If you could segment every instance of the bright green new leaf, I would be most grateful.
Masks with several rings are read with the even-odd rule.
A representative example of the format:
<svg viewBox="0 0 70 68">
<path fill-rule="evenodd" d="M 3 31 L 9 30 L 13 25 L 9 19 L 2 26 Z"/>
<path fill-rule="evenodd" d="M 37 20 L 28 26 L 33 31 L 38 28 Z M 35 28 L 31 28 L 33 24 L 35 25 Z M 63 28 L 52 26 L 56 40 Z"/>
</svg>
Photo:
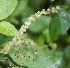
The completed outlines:
<svg viewBox="0 0 70 68">
<path fill-rule="evenodd" d="M 55 14 L 52 15 L 52 18 L 49 25 L 49 30 L 51 38 L 51 39 L 55 39 L 57 37 L 61 35 L 66 34 L 67 30 L 68 31 L 70 23 L 69 25 L 70 18 L 69 20 L 68 16 L 69 17 L 68 13 L 64 11 L 60 11 L 59 13 Z"/>
<path fill-rule="evenodd" d="M 1 22 L 0 23 L 0 33 L 5 35 L 8 36 L 15 36 L 18 32 L 16 28 L 13 26 L 15 25 L 13 25 L 8 22 L 4 21 L 3 21 Z"/>
<path fill-rule="evenodd" d="M 1 20 L 8 17 L 8 16 L 12 14 L 17 4 L 17 0 L 0 0 L 0 20 Z"/>
</svg>

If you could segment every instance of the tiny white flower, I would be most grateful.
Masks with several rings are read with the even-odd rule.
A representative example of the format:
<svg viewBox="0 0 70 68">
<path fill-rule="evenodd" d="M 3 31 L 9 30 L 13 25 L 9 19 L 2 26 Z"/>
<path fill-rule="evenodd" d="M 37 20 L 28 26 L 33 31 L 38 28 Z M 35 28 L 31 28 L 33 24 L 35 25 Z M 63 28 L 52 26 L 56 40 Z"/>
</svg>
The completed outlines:
<svg viewBox="0 0 70 68">
<path fill-rule="evenodd" d="M 60 7 L 58 6 L 55 7 L 57 8 L 55 9 L 60 10 Z"/>
<path fill-rule="evenodd" d="M 51 11 L 48 7 L 47 11 L 50 12 Z"/>
<path fill-rule="evenodd" d="M 53 1 L 55 0 L 50 0 Z"/>
</svg>

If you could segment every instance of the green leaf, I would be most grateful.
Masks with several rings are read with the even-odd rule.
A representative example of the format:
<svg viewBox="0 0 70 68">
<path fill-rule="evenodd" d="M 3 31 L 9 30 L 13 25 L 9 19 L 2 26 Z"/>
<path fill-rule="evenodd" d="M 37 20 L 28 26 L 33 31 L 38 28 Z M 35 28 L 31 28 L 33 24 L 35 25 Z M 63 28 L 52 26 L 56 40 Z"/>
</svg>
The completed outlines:
<svg viewBox="0 0 70 68">
<path fill-rule="evenodd" d="M 5 57 L 5 55 L 4 54 L 0 54 L 0 61 L 4 59 Z"/>
<path fill-rule="evenodd" d="M 17 0 L 0 0 L 0 20 L 1 20 L 8 17 L 8 16 L 12 14 L 17 4 Z"/>
<path fill-rule="evenodd" d="M 45 43 L 45 39 L 43 35 L 38 35 L 40 36 L 34 36 L 32 37 L 34 42 L 38 45 L 40 45 L 40 46 L 44 44 Z"/>
<path fill-rule="evenodd" d="M 45 36 L 46 42 L 51 42 L 49 31 L 49 29 L 47 29 L 43 31 L 43 35 Z"/>
<path fill-rule="evenodd" d="M 5 35 L 8 36 L 15 36 L 18 32 L 16 28 L 13 26 L 15 25 L 13 25 L 8 22 L 4 21 L 3 21 L 1 22 L 0 23 L 0 33 Z"/>
<path fill-rule="evenodd" d="M 29 68 L 56 68 L 60 66 L 61 62 L 61 58 L 60 54 L 56 53 L 58 52 L 53 51 L 49 51 L 48 47 L 45 45 L 42 46 L 37 48 L 35 46 L 28 43 L 29 44 L 22 44 L 22 43 L 16 47 L 12 47 L 10 50 L 8 54 L 9 54 L 9 55 L 13 60 L 15 62 L 19 65 L 22 66 L 27 66 Z"/>
<path fill-rule="evenodd" d="M 67 20 L 69 24 L 69 29 L 70 27 L 70 12 L 67 12 Z"/>
<path fill-rule="evenodd" d="M 65 55 L 68 60 L 70 60 L 70 45 L 68 45 L 65 50 Z"/>
<path fill-rule="evenodd" d="M 46 4 L 47 0 L 29 0 L 30 2 L 30 6 L 31 6 L 36 9 L 42 9 L 40 8 L 41 4 L 43 6 Z"/>
<path fill-rule="evenodd" d="M 9 36 L 11 37 L 8 36 L 0 35 L 0 46 L 5 43 L 6 42 L 7 42 L 11 41 L 13 37 Z M 0 47 L 0 48 L 1 48 L 2 47 Z"/>
<path fill-rule="evenodd" d="M 60 11 L 59 13 L 55 14 L 52 15 L 52 18 L 49 25 L 49 30 L 51 39 L 54 39 L 61 35 L 66 34 L 67 30 L 68 31 L 70 23 L 69 25 L 70 18 L 69 20 L 68 16 L 69 17 L 68 13 L 64 11 Z"/>
<path fill-rule="evenodd" d="M 23 12 L 22 14 L 21 12 L 21 17 L 23 18 L 22 20 L 24 20 L 25 17 L 26 18 L 30 16 L 35 13 L 35 10 L 32 8 L 28 6 Z"/>
<path fill-rule="evenodd" d="M 70 68 L 70 61 L 67 66 L 67 68 Z"/>
<path fill-rule="evenodd" d="M 28 0 L 19 0 L 18 3 L 18 4 L 13 14 L 11 15 L 13 16 L 17 16 L 23 12 L 26 8 L 28 3 Z"/>
<path fill-rule="evenodd" d="M 34 33 L 40 33 L 47 28 L 48 28 L 50 20 L 50 17 L 48 16 L 49 17 L 45 16 L 40 16 L 42 17 L 38 18 L 33 22 L 32 23 L 29 28 L 30 31 Z"/>
</svg>

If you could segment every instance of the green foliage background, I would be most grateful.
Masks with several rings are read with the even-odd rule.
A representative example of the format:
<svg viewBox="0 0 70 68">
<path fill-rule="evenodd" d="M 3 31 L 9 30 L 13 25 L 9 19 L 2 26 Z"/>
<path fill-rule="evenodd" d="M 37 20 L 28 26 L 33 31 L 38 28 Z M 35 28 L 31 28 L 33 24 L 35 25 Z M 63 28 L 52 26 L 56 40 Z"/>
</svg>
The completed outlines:
<svg viewBox="0 0 70 68">
<path fill-rule="evenodd" d="M 0 0 L 0 50 L 4 48 L 8 42 L 12 40 L 12 39 L 18 32 L 18 31 L 20 28 L 30 16 L 38 11 L 42 11 L 40 10 L 50 8 L 52 7 L 59 6 L 61 7 L 61 11 L 58 12 L 58 13 L 46 15 L 42 15 L 42 16 L 36 19 L 36 21 L 32 22 L 32 23 L 28 29 L 26 33 L 25 32 L 21 38 L 25 38 L 23 39 L 29 38 L 33 40 L 37 45 L 38 54 L 36 55 L 33 54 L 33 50 L 34 52 L 35 50 L 34 46 L 31 46 L 31 43 L 26 44 L 25 42 L 25 44 L 21 44 L 17 47 L 12 47 L 8 53 L 9 54 L 3 55 L 5 54 L 0 54 L 0 68 L 14 68 L 12 67 L 19 68 L 70 68 L 70 49 L 69 51 L 70 47 L 70 28 L 69 30 L 70 26 L 70 0 L 53 0 L 55 1 L 51 0 Z M 15 53 L 19 53 L 17 52 L 22 52 L 18 55 L 19 57 L 15 57 Z M 23 56 L 24 55 L 25 57 L 27 58 L 22 59 L 21 56 Z M 26 47 L 22 46 L 25 45 L 26 45 Z M 21 48 L 21 51 L 18 50 Z M 28 58 L 26 57 L 30 57 L 31 58 Z M 23 53 L 24 51 L 24 54 Z M 22 62 L 23 61 L 25 62 Z"/>
</svg>

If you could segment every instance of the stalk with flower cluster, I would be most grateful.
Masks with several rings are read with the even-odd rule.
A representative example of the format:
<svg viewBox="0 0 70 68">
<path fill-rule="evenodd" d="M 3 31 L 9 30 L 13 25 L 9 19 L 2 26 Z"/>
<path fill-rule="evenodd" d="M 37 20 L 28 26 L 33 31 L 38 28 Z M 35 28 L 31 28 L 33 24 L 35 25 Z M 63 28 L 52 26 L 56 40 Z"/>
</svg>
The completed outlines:
<svg viewBox="0 0 70 68">
<path fill-rule="evenodd" d="M 13 38 L 11 42 L 8 43 L 10 44 L 8 44 L 4 47 L 5 48 L 1 50 L 0 53 L 2 53 L 7 54 L 11 47 L 14 46 L 18 46 L 18 44 L 22 43 L 20 37 L 21 36 L 22 36 L 25 31 L 26 33 L 26 28 L 27 30 L 30 25 L 32 21 L 36 21 L 34 20 L 42 15 L 49 15 L 50 13 L 54 13 L 53 14 L 58 12 L 60 9 L 60 7 L 58 6 L 55 7 L 49 8 L 48 7 L 47 11 L 44 9 L 41 10 L 43 11 L 39 11 L 33 15 L 30 15 L 32 16 L 28 18 L 28 19 L 24 24 L 24 26 L 23 24 L 19 31 L 17 35 Z M 25 43 L 25 42 L 24 41 L 24 43 Z"/>
</svg>

